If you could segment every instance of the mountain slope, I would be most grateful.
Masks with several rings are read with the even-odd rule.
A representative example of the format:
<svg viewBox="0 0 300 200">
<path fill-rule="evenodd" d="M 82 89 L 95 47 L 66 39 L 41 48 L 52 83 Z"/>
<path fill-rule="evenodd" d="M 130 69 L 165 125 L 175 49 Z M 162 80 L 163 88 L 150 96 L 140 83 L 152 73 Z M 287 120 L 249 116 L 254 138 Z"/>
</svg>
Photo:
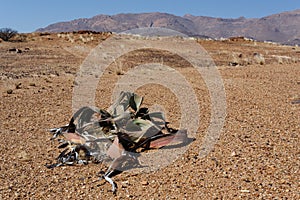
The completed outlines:
<svg viewBox="0 0 300 200">
<path fill-rule="evenodd" d="M 82 30 L 105 31 L 119 32 L 142 27 L 160 27 L 172 29 L 191 36 L 205 36 L 215 38 L 239 36 L 251 37 L 257 40 L 266 40 L 288 44 L 300 44 L 300 10 L 285 12 L 260 18 L 247 19 L 243 17 L 235 19 L 229 19 L 208 17 L 200 16 L 186 15 L 182 17 L 164 13 L 151 13 L 129 14 L 105 15 L 98 15 L 91 18 L 86 18 L 78 19 L 67 22 L 59 22 L 37 30 L 37 32 L 66 32 Z"/>
</svg>

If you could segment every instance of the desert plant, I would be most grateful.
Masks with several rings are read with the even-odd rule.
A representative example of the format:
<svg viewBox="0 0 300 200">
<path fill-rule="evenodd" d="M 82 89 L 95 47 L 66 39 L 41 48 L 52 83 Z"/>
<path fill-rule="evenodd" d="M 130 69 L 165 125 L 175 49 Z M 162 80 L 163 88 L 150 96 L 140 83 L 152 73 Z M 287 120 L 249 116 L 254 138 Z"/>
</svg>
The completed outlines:
<svg viewBox="0 0 300 200">
<path fill-rule="evenodd" d="M 254 56 L 253 57 L 255 62 L 258 64 L 263 65 L 265 64 L 265 59 L 263 55 L 259 53 L 255 53 L 253 54 Z"/>
<path fill-rule="evenodd" d="M 71 119 L 68 125 L 58 128 L 51 129 L 50 132 L 53 133 L 53 139 L 60 136 L 64 139 L 58 140 L 62 143 L 58 148 L 65 148 L 58 157 L 56 164 L 47 165 L 48 168 L 54 168 L 62 165 L 87 164 L 90 162 L 97 162 L 95 163 L 110 161 L 111 163 L 107 171 L 102 177 L 112 185 L 112 191 L 116 192 L 116 186 L 114 182 L 110 177 L 116 172 L 137 166 L 141 166 L 135 154 L 144 150 L 151 149 L 157 149 L 162 147 L 168 145 L 186 142 L 187 138 L 187 130 L 177 130 L 169 128 L 162 112 L 149 112 L 148 108 L 141 107 L 143 98 L 134 93 L 128 92 L 122 92 L 116 102 L 107 110 L 100 109 L 93 107 L 83 107 L 76 112 Z"/>
<path fill-rule="evenodd" d="M 27 34 L 22 33 L 21 35 L 20 33 L 18 34 L 14 37 L 14 41 L 21 42 L 23 42 L 27 41 L 27 37 L 28 39 Z"/>
<path fill-rule="evenodd" d="M 116 60 L 114 60 L 115 66 L 116 64 L 115 73 L 117 75 L 124 75 L 125 72 L 124 71 L 122 67 L 122 65 L 120 61 L 116 62 Z"/>
<path fill-rule="evenodd" d="M 74 36 L 73 38 L 73 34 L 69 33 L 71 34 L 68 33 L 66 36 L 69 42 L 70 41 L 72 43 L 76 42 L 75 41 Z"/>
<path fill-rule="evenodd" d="M 10 28 L 1 28 L 0 31 L 0 38 L 5 41 L 10 41 L 8 40 L 15 36 L 18 32 L 17 31 Z"/>
</svg>

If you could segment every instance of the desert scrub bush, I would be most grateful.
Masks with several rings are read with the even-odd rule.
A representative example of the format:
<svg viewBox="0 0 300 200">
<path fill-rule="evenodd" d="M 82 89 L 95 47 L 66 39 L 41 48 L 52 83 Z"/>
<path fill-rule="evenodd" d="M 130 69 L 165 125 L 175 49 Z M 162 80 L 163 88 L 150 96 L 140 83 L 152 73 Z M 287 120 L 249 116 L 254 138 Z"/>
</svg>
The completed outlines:
<svg viewBox="0 0 300 200">
<path fill-rule="evenodd" d="M 297 63 L 297 58 L 293 57 L 287 56 L 274 55 L 271 57 L 273 57 L 277 60 L 278 64 L 286 64 Z"/>
<path fill-rule="evenodd" d="M 63 39 L 67 37 L 68 36 L 64 33 L 58 33 L 57 36 L 59 38 L 63 38 Z"/>
<path fill-rule="evenodd" d="M 10 28 L 1 28 L 0 31 L 0 38 L 5 41 L 9 41 L 10 39 L 16 35 L 17 35 L 18 32 L 17 31 Z"/>
<path fill-rule="evenodd" d="M 75 41 L 74 37 L 73 39 L 73 34 L 67 34 L 67 38 L 69 42 L 74 43 Z"/>
<path fill-rule="evenodd" d="M 254 53 L 254 60 L 257 64 L 264 65 L 265 63 L 265 59 L 263 55 L 259 53 Z"/>
<path fill-rule="evenodd" d="M 233 52 L 228 56 L 232 57 L 230 59 L 231 61 L 229 63 L 230 66 L 235 66 L 244 65 L 244 63 L 242 59 L 243 55 L 242 53 L 234 52 Z"/>
<path fill-rule="evenodd" d="M 27 41 L 27 35 L 23 33 L 24 34 L 16 34 L 16 37 L 15 35 L 14 40 L 18 41 L 19 42 L 23 42 Z"/>
<path fill-rule="evenodd" d="M 84 43 L 88 42 L 86 41 L 88 40 L 81 35 L 79 37 L 82 42 Z"/>
<path fill-rule="evenodd" d="M 122 67 L 122 66 L 121 62 L 118 62 L 114 61 L 115 65 L 116 65 L 115 72 L 116 75 L 124 75 L 125 73 Z"/>
<path fill-rule="evenodd" d="M 94 38 L 92 34 L 87 34 L 89 35 L 80 35 L 79 38 L 83 43 L 87 43 L 94 40 Z"/>
</svg>

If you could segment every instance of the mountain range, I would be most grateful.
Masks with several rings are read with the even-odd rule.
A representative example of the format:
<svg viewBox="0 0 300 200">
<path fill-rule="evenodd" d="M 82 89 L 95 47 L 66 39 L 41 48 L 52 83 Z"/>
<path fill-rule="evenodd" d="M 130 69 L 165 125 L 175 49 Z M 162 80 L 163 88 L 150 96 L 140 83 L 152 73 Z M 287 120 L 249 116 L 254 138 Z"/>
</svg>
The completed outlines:
<svg viewBox="0 0 300 200">
<path fill-rule="evenodd" d="M 292 45 L 300 45 L 300 9 L 292 11 L 284 12 L 260 18 L 248 18 L 242 17 L 233 19 L 229 18 L 220 18 L 201 16 L 196 16 L 188 14 L 181 17 L 172 14 L 155 12 L 151 13 L 126 14 L 106 15 L 97 15 L 91 18 L 84 18 L 76 19 L 71 21 L 54 23 L 44 28 L 37 29 L 36 32 L 69 32 L 83 30 L 88 30 L 102 32 L 120 32 L 136 28 L 151 27 L 159 27 L 171 29 L 193 37 L 225 38 L 241 36 L 254 39 L 260 41 L 270 41 Z"/>
</svg>

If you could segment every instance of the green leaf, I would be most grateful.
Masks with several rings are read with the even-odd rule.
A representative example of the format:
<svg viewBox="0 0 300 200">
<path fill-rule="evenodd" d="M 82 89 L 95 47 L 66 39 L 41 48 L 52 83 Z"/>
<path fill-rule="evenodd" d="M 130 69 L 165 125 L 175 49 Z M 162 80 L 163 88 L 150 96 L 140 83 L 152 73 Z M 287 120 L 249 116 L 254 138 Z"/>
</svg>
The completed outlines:
<svg viewBox="0 0 300 200">
<path fill-rule="evenodd" d="M 155 126 L 154 125 L 151 121 L 142 119 L 137 119 L 133 120 L 133 123 L 140 127 L 142 128 L 140 129 L 145 129 L 143 130 L 150 128 L 151 126 Z"/>
</svg>

